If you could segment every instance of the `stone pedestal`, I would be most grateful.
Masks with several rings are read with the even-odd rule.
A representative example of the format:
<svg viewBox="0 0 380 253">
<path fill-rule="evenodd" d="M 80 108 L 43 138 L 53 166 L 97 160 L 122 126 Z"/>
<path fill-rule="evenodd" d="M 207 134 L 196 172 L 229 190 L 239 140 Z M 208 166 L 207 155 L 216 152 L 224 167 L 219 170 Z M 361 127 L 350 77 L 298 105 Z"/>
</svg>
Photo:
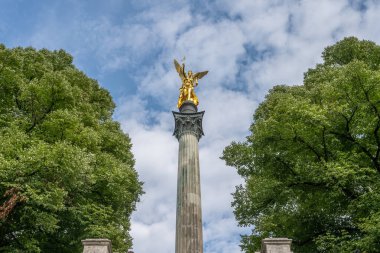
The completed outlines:
<svg viewBox="0 0 380 253">
<path fill-rule="evenodd" d="M 175 127 L 174 134 L 179 142 L 178 174 L 177 189 L 176 235 L 175 248 L 175 253 L 203 253 L 202 219 L 201 208 L 201 199 L 200 178 L 199 159 L 198 142 L 203 134 L 202 125 L 202 120 L 204 112 L 197 112 L 196 106 L 191 102 L 185 101 L 181 107 L 179 112 L 173 112 L 175 120 Z"/>
<path fill-rule="evenodd" d="M 82 240 L 82 243 L 84 247 L 83 252 L 84 253 L 112 253 L 112 245 L 110 240 L 108 239 L 85 239 L 87 240 Z"/>
<path fill-rule="evenodd" d="M 266 238 L 262 240 L 262 246 L 261 253 L 292 253 L 291 248 L 291 244 L 292 240 L 287 238 Z"/>
</svg>

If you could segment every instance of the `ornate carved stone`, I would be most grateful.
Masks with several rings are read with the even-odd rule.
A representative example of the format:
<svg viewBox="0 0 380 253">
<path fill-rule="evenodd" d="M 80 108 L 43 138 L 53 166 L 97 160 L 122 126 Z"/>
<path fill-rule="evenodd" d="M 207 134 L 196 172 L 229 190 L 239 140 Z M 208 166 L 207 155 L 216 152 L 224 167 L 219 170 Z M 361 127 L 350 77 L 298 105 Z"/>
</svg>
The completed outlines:
<svg viewBox="0 0 380 253">
<path fill-rule="evenodd" d="M 190 133 L 194 134 L 197 138 L 199 140 L 204 133 L 203 134 L 202 122 L 204 111 L 201 112 L 190 113 L 186 113 L 174 112 L 173 113 L 175 120 L 175 127 L 173 135 L 179 140 L 183 133 Z"/>
</svg>

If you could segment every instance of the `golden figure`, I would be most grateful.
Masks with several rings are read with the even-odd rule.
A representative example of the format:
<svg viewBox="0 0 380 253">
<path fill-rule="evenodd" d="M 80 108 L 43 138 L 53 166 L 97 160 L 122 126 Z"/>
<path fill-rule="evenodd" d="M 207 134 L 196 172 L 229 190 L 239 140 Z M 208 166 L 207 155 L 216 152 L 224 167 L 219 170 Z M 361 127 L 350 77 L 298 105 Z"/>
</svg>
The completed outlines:
<svg viewBox="0 0 380 253">
<path fill-rule="evenodd" d="M 191 101 L 197 106 L 199 103 L 198 99 L 194 91 L 194 89 L 198 84 L 198 80 L 205 76 L 208 72 L 208 71 L 199 72 L 195 74 L 193 74 L 191 70 L 186 74 L 185 70 L 185 66 L 184 64 L 180 65 L 176 60 L 174 60 L 174 64 L 177 71 L 182 81 L 182 85 L 180 89 L 180 93 L 177 105 L 179 109 L 183 103 L 184 102 L 188 100 Z"/>
</svg>

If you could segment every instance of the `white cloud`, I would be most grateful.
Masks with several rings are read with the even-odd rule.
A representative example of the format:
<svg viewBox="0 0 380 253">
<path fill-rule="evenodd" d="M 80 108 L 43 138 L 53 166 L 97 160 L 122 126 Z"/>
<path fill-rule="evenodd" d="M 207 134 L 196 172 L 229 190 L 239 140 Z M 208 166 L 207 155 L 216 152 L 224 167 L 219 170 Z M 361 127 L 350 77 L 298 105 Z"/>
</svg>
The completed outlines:
<svg viewBox="0 0 380 253">
<path fill-rule="evenodd" d="M 165 252 L 169 253 L 170 252 L 174 252 L 174 248 L 173 239 L 175 237 L 175 233 L 173 229 L 173 225 L 172 225 L 166 220 L 149 225 L 137 221 L 132 224 L 132 229 L 134 233 L 134 244 L 139 246 L 135 248 L 134 252 Z"/>
<path fill-rule="evenodd" d="M 380 41 L 380 26 L 378 26 L 378 19 L 380 11 L 380 6 L 379 2 L 375 1 L 369 1 L 368 8 L 365 14 L 366 15 L 362 15 L 362 21 L 357 29 L 358 29 L 357 35 L 362 38 L 364 39 L 371 40 L 375 41 L 379 43 Z"/>
</svg>

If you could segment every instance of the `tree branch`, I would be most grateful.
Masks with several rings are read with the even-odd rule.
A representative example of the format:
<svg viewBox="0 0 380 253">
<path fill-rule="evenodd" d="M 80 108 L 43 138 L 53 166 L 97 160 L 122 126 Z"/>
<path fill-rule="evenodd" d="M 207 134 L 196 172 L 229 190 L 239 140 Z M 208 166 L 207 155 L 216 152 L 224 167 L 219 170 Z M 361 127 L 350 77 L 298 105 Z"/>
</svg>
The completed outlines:
<svg viewBox="0 0 380 253">
<path fill-rule="evenodd" d="M 319 162 L 320 160 L 321 162 L 321 156 L 318 151 L 303 139 L 299 136 L 297 134 L 297 132 L 293 139 L 297 142 L 297 141 L 303 144 L 311 151 L 315 154 Z"/>
</svg>

